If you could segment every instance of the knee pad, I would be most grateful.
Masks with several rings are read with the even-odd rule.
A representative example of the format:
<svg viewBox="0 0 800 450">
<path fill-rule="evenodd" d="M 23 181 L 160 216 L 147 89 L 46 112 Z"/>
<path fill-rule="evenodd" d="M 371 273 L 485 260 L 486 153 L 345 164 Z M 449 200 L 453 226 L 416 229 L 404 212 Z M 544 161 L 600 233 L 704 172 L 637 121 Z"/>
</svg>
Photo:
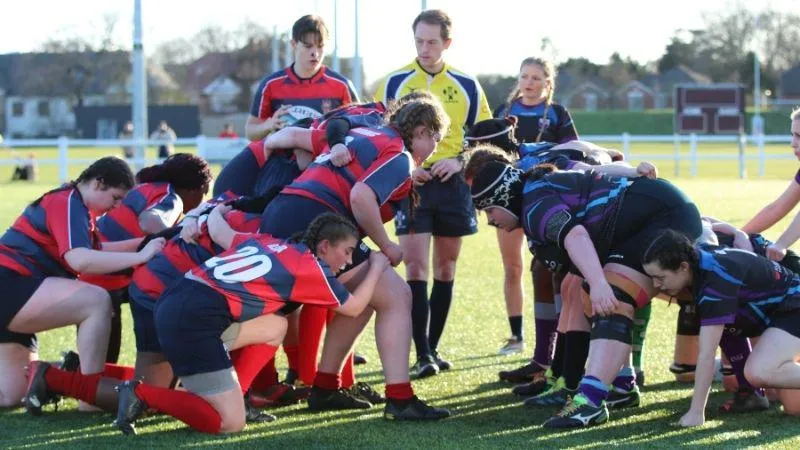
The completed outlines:
<svg viewBox="0 0 800 450">
<path fill-rule="evenodd" d="M 635 308 L 641 308 L 649 303 L 650 298 L 646 290 L 637 283 L 625 276 L 616 272 L 610 271 L 605 271 L 604 274 L 606 279 L 611 286 L 615 297 L 620 301 L 628 304 Z"/>
<path fill-rule="evenodd" d="M 697 315 L 696 305 L 692 303 L 688 303 L 684 304 L 680 304 L 680 310 L 678 314 L 677 331 L 677 335 L 694 336 L 698 336 L 700 329 L 700 318 L 698 313 Z"/>
<path fill-rule="evenodd" d="M 632 333 L 633 323 L 632 319 L 620 314 L 613 314 L 609 316 L 594 316 L 592 320 L 591 336 L 591 340 L 600 339 L 606 339 L 621 342 L 628 345 L 632 345 Z"/>
</svg>

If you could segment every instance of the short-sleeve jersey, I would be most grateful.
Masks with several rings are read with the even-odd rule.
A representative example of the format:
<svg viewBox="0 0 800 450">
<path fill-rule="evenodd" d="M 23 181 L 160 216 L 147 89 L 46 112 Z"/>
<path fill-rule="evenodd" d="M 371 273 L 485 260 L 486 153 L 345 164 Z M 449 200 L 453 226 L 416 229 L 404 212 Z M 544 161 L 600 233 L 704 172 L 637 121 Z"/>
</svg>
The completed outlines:
<svg viewBox="0 0 800 450">
<path fill-rule="evenodd" d="M 144 265 L 140 266 L 135 270 L 129 289 L 131 299 L 141 305 L 149 309 L 153 308 L 155 302 L 161 295 L 166 288 L 176 280 L 181 278 L 187 271 L 201 264 L 208 259 L 221 253 L 223 249 L 212 240 L 208 232 L 207 222 L 208 214 L 204 214 L 198 217 L 199 234 L 194 243 L 188 243 L 179 236 L 172 238 L 165 246 L 163 250 L 152 258 Z M 250 214 L 235 210 L 231 210 L 224 217 L 233 230 L 243 233 L 254 233 L 258 230 L 260 222 L 260 214 Z"/>
<path fill-rule="evenodd" d="M 189 272 L 185 277 L 205 283 L 225 297 L 234 320 L 242 322 L 259 316 L 275 313 L 288 303 L 307 304 L 331 308 L 340 307 L 351 295 L 338 280 L 328 265 L 314 256 L 304 245 L 292 243 L 263 234 L 236 236 L 230 249 L 206 261 Z"/>
<path fill-rule="evenodd" d="M 139 184 L 129 191 L 119 206 L 110 210 L 105 214 L 97 219 L 97 225 L 101 242 L 114 242 L 137 238 L 146 236 L 139 226 L 139 216 L 146 211 L 154 211 L 166 218 L 168 227 L 174 226 L 183 211 L 183 202 L 169 183 L 161 182 Z"/>
<path fill-rule="evenodd" d="M 450 128 L 439 145 L 437 151 L 425 162 L 425 167 L 429 167 L 438 160 L 456 157 L 461 151 L 466 130 L 470 129 L 477 122 L 492 118 L 492 114 L 482 88 L 476 78 L 468 75 L 446 64 L 439 73 L 432 75 L 425 71 L 415 59 L 412 63 L 388 75 L 379 86 L 375 99 L 387 104 L 417 90 L 429 91 L 435 96 L 440 99 L 451 122 Z"/>
<path fill-rule="evenodd" d="M 22 214 L 0 238 L 0 266 L 6 267 L 23 275 L 68 277 L 74 277 L 78 274 L 65 262 L 64 255 L 69 251 L 76 248 L 99 249 L 99 242 L 96 231 L 95 219 L 85 205 L 78 189 L 74 187 L 68 188 L 45 194 L 38 204 L 27 206 Z"/>
<path fill-rule="evenodd" d="M 525 143 L 536 142 L 537 135 L 542 131 L 540 141 L 562 143 L 578 139 L 578 135 L 571 116 L 565 107 L 553 102 L 548 109 L 544 102 L 533 106 L 524 105 L 520 99 L 515 99 L 508 108 L 505 104 L 495 110 L 495 117 L 517 116 L 518 120 L 515 136 L 519 143 Z"/>
<path fill-rule="evenodd" d="M 350 194 L 354 185 L 361 181 L 372 189 L 381 208 L 381 215 L 384 223 L 394 217 L 390 208 L 384 208 L 384 204 L 397 202 L 408 196 L 411 188 L 410 174 L 415 165 L 411 156 L 405 149 L 402 139 L 396 131 L 390 127 L 362 127 L 351 129 L 345 140 L 345 144 L 354 156 L 350 163 L 342 167 L 335 167 L 330 161 L 329 148 L 325 148 L 299 177 L 282 191 L 282 193 L 303 196 L 317 201 L 325 205 L 330 209 L 356 222 L 351 210 Z M 311 140 L 317 145 L 321 141 L 318 137 Z M 312 134 L 324 133 L 324 130 L 314 130 Z M 314 148 L 314 154 L 320 153 L 320 149 Z"/>
<path fill-rule="evenodd" d="M 614 178 L 590 170 L 588 171 L 560 171 L 549 174 L 535 181 L 526 181 L 523 187 L 523 204 L 521 222 L 527 238 L 531 251 L 547 260 L 560 265 L 569 260 L 564 247 L 564 239 L 571 229 L 578 225 L 585 227 L 593 243 L 597 246 L 612 237 L 606 235 L 610 226 L 616 219 L 616 213 L 624 191 L 630 186 L 631 182 L 628 178 Z"/>
<path fill-rule="evenodd" d="M 251 116 L 264 120 L 269 119 L 282 105 L 289 105 L 293 107 L 291 113 L 294 119 L 316 118 L 343 105 L 359 101 L 351 80 L 323 65 L 318 72 L 310 78 L 306 79 L 301 78 L 296 74 L 292 65 L 262 79 L 255 92 L 250 112 Z"/>
<path fill-rule="evenodd" d="M 742 328 L 762 331 L 768 327 L 775 316 L 791 311 L 800 310 L 800 277 L 779 264 L 766 258 L 744 250 L 702 245 L 696 247 L 699 258 L 699 266 L 694 275 L 693 292 L 702 325 L 721 325 L 738 323 Z"/>
<path fill-rule="evenodd" d="M 519 146 L 518 151 L 519 158 L 515 166 L 524 171 L 529 170 L 537 165 L 546 163 L 555 165 L 560 170 L 568 170 L 573 168 L 576 162 L 587 162 L 585 152 L 579 150 L 565 149 L 551 150 L 558 144 L 551 142 L 543 142 L 536 143 L 524 143 Z"/>
<path fill-rule="evenodd" d="M 331 119 L 342 119 L 348 122 L 349 128 L 366 127 L 378 127 L 384 124 L 384 115 L 386 108 L 384 104 L 380 102 L 357 104 L 352 104 L 338 108 L 313 121 L 310 127 L 313 130 L 326 130 Z M 318 156 L 328 144 L 325 133 L 312 133 L 314 156 Z"/>
</svg>

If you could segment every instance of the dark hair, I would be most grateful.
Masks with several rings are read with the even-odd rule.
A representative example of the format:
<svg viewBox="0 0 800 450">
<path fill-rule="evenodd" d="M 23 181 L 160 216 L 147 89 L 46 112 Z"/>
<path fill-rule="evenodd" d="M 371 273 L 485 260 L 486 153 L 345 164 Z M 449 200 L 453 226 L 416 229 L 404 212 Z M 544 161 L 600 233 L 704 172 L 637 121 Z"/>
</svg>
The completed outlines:
<svg viewBox="0 0 800 450">
<path fill-rule="evenodd" d="M 525 173 L 526 180 L 535 181 L 549 174 L 557 171 L 557 168 L 554 164 L 546 163 L 535 165 Z"/>
<path fill-rule="evenodd" d="M 176 189 L 198 190 L 208 186 L 212 178 L 208 163 L 200 157 L 192 154 L 184 153 L 178 153 L 170 156 L 162 163 L 141 169 L 136 175 L 136 183 L 168 182 Z"/>
<path fill-rule="evenodd" d="M 316 15 L 304 15 L 293 24 L 292 31 L 292 39 L 296 42 L 302 42 L 306 35 L 313 33 L 315 37 L 315 43 L 319 44 L 323 44 L 329 40 L 329 32 L 325 23 L 321 17 Z"/>
<path fill-rule="evenodd" d="M 328 240 L 331 244 L 335 244 L 344 239 L 351 237 L 358 239 L 359 233 L 355 225 L 349 220 L 343 216 L 332 212 L 326 212 L 318 216 L 312 221 L 304 232 L 295 234 L 290 240 L 301 243 L 307 246 L 312 253 L 316 254 L 318 244 L 324 240 Z"/>
<path fill-rule="evenodd" d="M 699 263 L 699 257 L 690 239 L 685 235 L 671 229 L 666 229 L 657 235 L 644 252 L 642 260 L 642 264 L 658 263 L 661 268 L 672 271 L 677 270 L 682 262 L 686 262 L 692 267 L 697 267 Z"/>
<path fill-rule="evenodd" d="M 542 118 L 546 118 L 549 110 L 551 106 L 555 89 L 555 84 L 556 70 L 552 62 L 539 57 L 529 57 L 524 59 L 520 65 L 520 72 L 526 65 L 538 65 L 544 73 L 545 77 L 550 81 L 550 86 Z M 511 90 L 505 104 L 506 116 L 510 110 L 511 105 L 520 95 L 520 91 L 517 84 Z M 542 136 L 545 129 L 542 125 L 534 142 L 540 142 Z"/>
<path fill-rule="evenodd" d="M 412 25 L 412 31 L 416 32 L 417 25 L 421 22 L 431 25 L 439 25 L 441 30 L 441 37 L 444 42 L 450 39 L 450 34 L 452 26 L 452 22 L 448 14 L 441 10 L 435 9 L 431 10 L 426 10 L 421 12 L 415 19 Z"/>
<path fill-rule="evenodd" d="M 60 187 L 47 192 L 32 202 L 32 206 L 37 206 L 46 195 L 56 192 L 74 188 L 78 184 L 96 179 L 108 188 L 119 188 L 127 191 L 131 189 L 135 183 L 133 174 L 128 164 L 122 159 L 115 156 L 107 156 L 97 160 L 88 167 L 82 171 L 78 178 Z"/>
<path fill-rule="evenodd" d="M 495 162 L 511 165 L 513 161 L 506 152 L 499 148 L 487 143 L 481 143 L 462 153 L 462 157 L 465 162 L 464 174 L 466 179 L 472 179 L 485 168 L 488 163 Z"/>
<path fill-rule="evenodd" d="M 519 143 L 515 136 L 516 129 L 518 120 L 516 116 L 506 116 L 502 118 L 489 119 L 478 122 L 470 128 L 465 137 L 465 147 L 473 147 L 483 143 L 487 143 L 506 151 L 507 153 L 516 155 L 519 148 Z M 507 134 L 502 132 L 508 128 Z"/>
</svg>

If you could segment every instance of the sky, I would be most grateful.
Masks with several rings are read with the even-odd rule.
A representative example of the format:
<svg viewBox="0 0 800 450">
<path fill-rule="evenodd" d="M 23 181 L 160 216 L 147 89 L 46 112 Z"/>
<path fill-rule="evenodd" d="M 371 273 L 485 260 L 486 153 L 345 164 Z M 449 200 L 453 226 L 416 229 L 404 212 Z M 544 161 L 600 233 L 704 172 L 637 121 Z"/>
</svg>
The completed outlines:
<svg viewBox="0 0 800 450">
<path fill-rule="evenodd" d="M 359 0 L 359 52 L 363 61 L 367 86 L 387 73 L 412 61 L 415 56 L 411 23 L 422 7 L 444 9 L 453 20 L 452 45 L 445 55 L 446 62 L 470 74 L 516 74 L 521 60 L 528 56 L 541 55 L 559 61 L 572 57 L 585 57 L 597 63 L 605 63 L 614 51 L 642 62 L 655 61 L 663 54 L 665 47 L 677 30 L 703 27 L 703 14 L 721 10 L 732 4 L 727 0 L 667 0 L 648 2 L 637 0 L 561 0 L 557 2 L 530 0 Z M 184 0 L 142 0 L 145 53 L 151 53 L 160 42 L 181 37 L 189 37 L 204 25 L 211 24 L 234 30 L 245 20 L 253 20 L 270 29 L 286 33 L 297 18 L 310 12 L 321 15 L 335 35 L 340 57 L 352 56 L 355 52 L 355 0 L 225 0 L 221 2 L 188 2 Z M 4 7 L 5 19 L 0 26 L 0 53 L 35 51 L 48 36 L 84 34 L 96 34 L 104 14 L 117 15 L 116 41 L 129 45 L 132 41 L 133 0 L 33 0 Z M 800 0 L 747 0 L 747 6 L 757 11 L 768 5 L 787 11 L 800 12 Z M 541 42 L 546 36 L 554 45 L 542 52 Z M 334 14 L 334 2 L 338 5 L 338 14 Z"/>
</svg>

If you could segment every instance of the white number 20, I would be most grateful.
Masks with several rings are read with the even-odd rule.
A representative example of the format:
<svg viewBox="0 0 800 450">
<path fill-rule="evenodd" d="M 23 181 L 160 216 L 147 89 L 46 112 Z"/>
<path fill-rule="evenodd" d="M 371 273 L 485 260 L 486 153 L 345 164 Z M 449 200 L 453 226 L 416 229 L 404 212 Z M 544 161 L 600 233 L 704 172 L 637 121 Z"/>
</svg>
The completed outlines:
<svg viewBox="0 0 800 450">
<path fill-rule="evenodd" d="M 272 269 L 272 263 L 269 257 L 259 253 L 256 247 L 248 246 L 240 249 L 235 253 L 227 256 L 211 258 L 204 263 L 209 268 L 213 268 L 213 277 L 221 281 L 228 283 L 239 283 L 252 281 L 265 275 Z"/>
</svg>

